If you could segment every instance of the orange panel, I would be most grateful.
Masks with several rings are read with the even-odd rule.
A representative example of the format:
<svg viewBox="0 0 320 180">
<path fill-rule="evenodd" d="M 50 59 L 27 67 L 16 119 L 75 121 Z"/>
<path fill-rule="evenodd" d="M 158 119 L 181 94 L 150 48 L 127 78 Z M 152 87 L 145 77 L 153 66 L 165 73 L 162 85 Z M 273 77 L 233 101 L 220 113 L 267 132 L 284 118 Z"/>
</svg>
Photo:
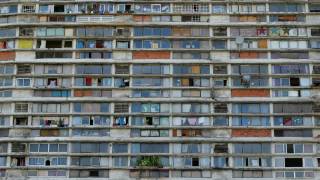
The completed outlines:
<svg viewBox="0 0 320 180">
<path fill-rule="evenodd" d="M 170 52 L 168 51 L 135 51 L 137 52 L 133 52 L 133 59 L 170 59 Z"/>
<path fill-rule="evenodd" d="M 240 52 L 239 57 L 242 59 L 253 59 L 258 57 L 258 53 L 254 52 Z"/>
<path fill-rule="evenodd" d="M 234 89 L 231 91 L 232 97 L 269 97 L 270 95 L 270 94 L 269 90 L 265 89 Z"/>
<path fill-rule="evenodd" d="M 82 91 L 80 90 L 75 90 L 74 93 L 74 97 L 82 97 L 83 95 L 82 96 Z"/>
<path fill-rule="evenodd" d="M 250 22 L 256 22 L 257 21 L 257 17 L 255 16 L 247 16 L 247 21 Z"/>
<path fill-rule="evenodd" d="M 175 137 L 177 136 L 177 129 L 173 129 L 172 132 L 172 136 Z"/>
<path fill-rule="evenodd" d="M 263 40 L 259 40 L 258 43 L 258 47 L 261 48 L 267 48 L 268 44 L 267 46 L 267 40 L 265 39 Z"/>
<path fill-rule="evenodd" d="M 232 132 L 232 137 L 271 137 L 271 130 L 265 129 L 233 129 Z"/>
<path fill-rule="evenodd" d="M 6 61 L 7 60 L 15 60 L 15 52 L 0 52 L 0 60 Z"/>
</svg>

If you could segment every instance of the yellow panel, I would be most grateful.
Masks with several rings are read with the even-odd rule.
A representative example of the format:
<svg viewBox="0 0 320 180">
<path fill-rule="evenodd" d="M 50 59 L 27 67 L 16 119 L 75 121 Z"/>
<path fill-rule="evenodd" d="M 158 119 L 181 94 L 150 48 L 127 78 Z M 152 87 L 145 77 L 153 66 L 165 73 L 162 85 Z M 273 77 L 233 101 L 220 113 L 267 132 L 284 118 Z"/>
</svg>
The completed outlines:
<svg viewBox="0 0 320 180">
<path fill-rule="evenodd" d="M 19 40 L 19 48 L 24 49 L 31 49 L 33 46 L 33 40 Z"/>
</svg>

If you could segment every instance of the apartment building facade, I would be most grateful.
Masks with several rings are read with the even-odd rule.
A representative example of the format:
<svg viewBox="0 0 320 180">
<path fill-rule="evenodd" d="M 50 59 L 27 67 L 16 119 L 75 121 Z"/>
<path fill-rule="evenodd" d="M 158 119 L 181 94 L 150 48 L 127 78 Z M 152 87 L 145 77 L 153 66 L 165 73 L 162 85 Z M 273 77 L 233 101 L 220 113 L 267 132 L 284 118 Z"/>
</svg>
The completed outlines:
<svg viewBox="0 0 320 180">
<path fill-rule="evenodd" d="M 290 1 L 272 0 L 123 0 L 0 0 L 0 179 L 205 179 L 229 180 L 234 179 L 319 179 L 320 155 L 319 139 L 320 135 L 320 2 L 316 0 L 296 0 Z"/>
</svg>

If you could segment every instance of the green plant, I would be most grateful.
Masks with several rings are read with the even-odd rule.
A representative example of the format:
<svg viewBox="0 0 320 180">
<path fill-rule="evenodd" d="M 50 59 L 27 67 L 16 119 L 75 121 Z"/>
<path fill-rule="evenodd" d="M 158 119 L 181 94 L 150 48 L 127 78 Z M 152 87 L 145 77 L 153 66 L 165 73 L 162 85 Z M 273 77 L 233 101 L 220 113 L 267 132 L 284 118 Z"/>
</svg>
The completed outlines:
<svg viewBox="0 0 320 180">
<path fill-rule="evenodd" d="M 138 157 L 137 160 L 137 165 L 140 166 L 156 167 L 160 167 L 162 166 L 161 164 L 160 157 L 156 156 L 141 156 L 143 157 Z"/>
</svg>

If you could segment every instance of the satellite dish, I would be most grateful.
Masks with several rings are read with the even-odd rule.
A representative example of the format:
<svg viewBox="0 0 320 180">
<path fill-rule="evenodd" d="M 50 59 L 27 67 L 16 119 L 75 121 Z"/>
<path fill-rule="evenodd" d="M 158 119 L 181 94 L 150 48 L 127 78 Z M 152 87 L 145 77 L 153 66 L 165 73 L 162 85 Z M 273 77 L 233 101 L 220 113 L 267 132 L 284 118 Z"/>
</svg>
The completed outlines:
<svg viewBox="0 0 320 180">
<path fill-rule="evenodd" d="M 236 44 L 242 44 L 244 41 L 244 37 L 240 36 L 236 37 L 236 41 L 235 39 Z"/>
</svg>

